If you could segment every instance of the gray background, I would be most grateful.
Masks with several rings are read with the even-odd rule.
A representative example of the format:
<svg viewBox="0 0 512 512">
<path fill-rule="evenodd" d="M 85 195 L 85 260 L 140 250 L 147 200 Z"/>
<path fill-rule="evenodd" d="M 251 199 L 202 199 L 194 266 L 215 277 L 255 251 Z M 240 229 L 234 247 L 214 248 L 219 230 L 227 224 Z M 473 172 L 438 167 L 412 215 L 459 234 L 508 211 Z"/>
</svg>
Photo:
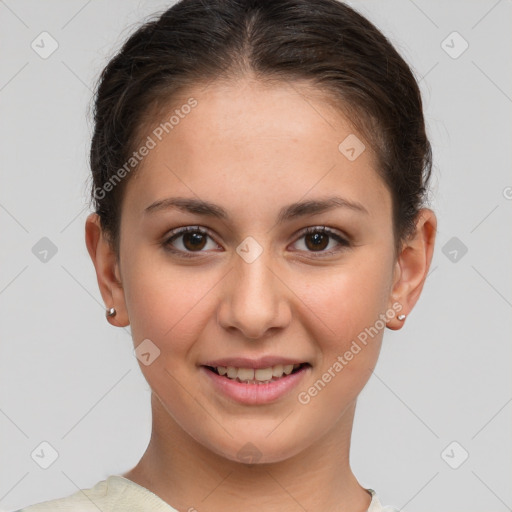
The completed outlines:
<svg viewBox="0 0 512 512">
<path fill-rule="evenodd" d="M 351 3 L 384 31 L 412 66 L 421 84 L 435 160 L 431 205 L 438 215 L 439 229 L 435 255 L 423 294 L 401 332 L 386 331 L 379 364 L 359 399 L 350 461 L 360 484 L 376 489 L 384 504 L 391 504 L 409 511 L 506 511 L 512 508 L 511 248 L 512 177 L 510 170 L 512 91 L 512 1 L 377 0 Z M 87 156 L 92 128 L 86 117 L 93 83 L 113 52 L 146 16 L 171 4 L 161 1 L 9 0 L 0 3 L 1 188 L 0 193 L 1 254 L 0 277 L 0 508 L 7 510 L 66 495 L 91 486 L 109 474 L 125 472 L 140 460 L 150 436 L 149 390 L 133 353 L 129 329 L 112 328 L 104 319 L 104 307 L 84 241 L 84 221 L 87 214 Z M 58 459 L 46 470 L 30 456 L 45 440 L 58 452 Z M 30 45 L 46 30 L 60 46 L 45 60 Z M 58 252 L 41 252 L 47 246 L 50 239 Z"/>
</svg>

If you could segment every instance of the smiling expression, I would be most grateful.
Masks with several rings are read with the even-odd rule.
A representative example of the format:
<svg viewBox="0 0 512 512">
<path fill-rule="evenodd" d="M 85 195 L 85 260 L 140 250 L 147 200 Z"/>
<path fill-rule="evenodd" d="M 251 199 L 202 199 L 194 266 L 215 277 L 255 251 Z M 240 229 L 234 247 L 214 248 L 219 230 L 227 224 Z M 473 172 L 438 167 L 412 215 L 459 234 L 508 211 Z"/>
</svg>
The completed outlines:
<svg viewBox="0 0 512 512">
<path fill-rule="evenodd" d="M 251 442 L 262 455 L 261 461 L 270 462 L 285 459 L 314 444 L 321 436 L 342 426 L 345 412 L 366 384 L 379 355 L 383 329 L 306 405 L 299 402 L 298 394 L 312 386 L 350 347 L 361 331 L 374 325 L 379 316 L 391 307 L 395 268 L 391 194 L 376 171 L 375 157 L 369 145 L 354 161 L 340 151 L 339 144 L 352 134 L 363 140 L 346 119 L 306 86 L 268 85 L 247 79 L 227 84 L 213 83 L 207 88 L 190 89 L 169 111 L 193 96 L 198 104 L 148 155 L 127 186 L 123 197 L 120 231 L 120 275 L 123 285 L 123 299 L 136 346 L 149 339 L 161 352 L 151 364 L 140 368 L 169 418 L 201 444 L 234 461 L 241 447 Z M 289 387 L 275 399 L 239 401 L 219 387 L 219 379 L 228 380 L 204 368 L 209 362 L 238 363 L 246 368 L 268 367 L 285 360 L 308 364 Z M 230 386 L 266 386 L 230 382 Z"/>
</svg>

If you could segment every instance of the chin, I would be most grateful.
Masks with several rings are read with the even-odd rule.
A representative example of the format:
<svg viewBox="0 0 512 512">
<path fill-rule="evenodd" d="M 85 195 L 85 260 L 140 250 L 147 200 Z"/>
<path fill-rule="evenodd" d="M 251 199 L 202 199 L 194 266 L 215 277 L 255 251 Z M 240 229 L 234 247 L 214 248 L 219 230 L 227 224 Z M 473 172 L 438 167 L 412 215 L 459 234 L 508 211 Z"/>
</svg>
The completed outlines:
<svg viewBox="0 0 512 512">
<path fill-rule="evenodd" d="M 206 446 L 213 452 L 231 461 L 248 465 L 257 465 L 277 463 L 284 461 L 291 458 L 301 452 L 306 446 L 298 442 L 296 437 L 287 434 L 283 431 L 281 436 L 277 435 L 274 432 L 271 437 L 267 437 L 267 429 L 262 429 L 253 436 L 244 435 L 243 437 L 235 438 L 228 437 L 222 442 L 212 444 L 210 438 Z"/>
</svg>

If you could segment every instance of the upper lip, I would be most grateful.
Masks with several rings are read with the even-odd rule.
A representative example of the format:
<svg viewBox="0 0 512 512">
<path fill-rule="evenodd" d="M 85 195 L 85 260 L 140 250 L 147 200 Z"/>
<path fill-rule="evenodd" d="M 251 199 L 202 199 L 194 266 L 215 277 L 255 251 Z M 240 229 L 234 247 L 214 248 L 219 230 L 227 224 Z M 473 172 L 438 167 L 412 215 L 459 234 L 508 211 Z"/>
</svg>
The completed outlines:
<svg viewBox="0 0 512 512">
<path fill-rule="evenodd" d="M 280 364 L 285 365 L 290 365 L 308 363 L 304 360 L 296 359 L 278 356 L 266 356 L 257 359 L 253 359 L 244 357 L 231 357 L 212 360 L 207 361 L 202 364 L 204 366 L 218 367 L 220 366 L 224 367 L 251 368 L 255 369 L 272 367 Z"/>
</svg>

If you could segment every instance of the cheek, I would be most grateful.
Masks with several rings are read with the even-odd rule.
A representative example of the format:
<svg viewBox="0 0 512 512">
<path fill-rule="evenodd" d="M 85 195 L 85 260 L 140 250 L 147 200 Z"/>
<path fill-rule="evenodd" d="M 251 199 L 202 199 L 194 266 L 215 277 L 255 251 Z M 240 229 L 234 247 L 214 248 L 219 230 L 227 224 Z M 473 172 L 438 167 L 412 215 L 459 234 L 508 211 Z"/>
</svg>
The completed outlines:
<svg viewBox="0 0 512 512">
<path fill-rule="evenodd" d="M 168 264 L 160 266 L 133 266 L 133 272 L 127 273 L 129 285 L 125 289 L 125 294 L 135 348 L 144 340 L 149 339 L 159 350 L 158 356 L 149 365 L 139 363 L 140 368 L 151 389 L 161 397 L 173 396 L 174 412 L 180 416 L 187 417 L 191 415 L 184 405 L 188 403 L 189 393 L 193 393 L 193 389 L 187 378 L 191 365 L 195 364 L 193 349 L 212 313 L 209 308 L 208 293 L 215 290 L 213 278 L 205 273 L 202 278 L 198 276 L 198 272 L 191 269 L 179 269 Z"/>
<path fill-rule="evenodd" d="M 136 345 L 148 337 L 163 351 L 177 353 L 185 352 L 194 342 L 208 320 L 208 314 L 205 310 L 208 304 L 208 293 L 214 290 L 217 279 L 206 270 L 201 271 L 197 267 L 181 268 L 168 262 L 145 258 L 133 257 L 127 265 L 125 295 L 133 338 Z"/>
<path fill-rule="evenodd" d="M 380 315 L 386 312 L 391 277 L 389 272 L 390 262 L 385 253 L 380 253 L 373 248 L 368 254 L 361 253 L 357 260 L 347 260 L 347 264 L 342 264 L 331 271 L 317 274 L 307 279 L 299 279 L 295 281 L 305 283 L 297 293 L 310 311 L 310 329 L 322 351 L 323 357 L 322 366 L 329 365 L 336 360 L 337 355 L 342 355 L 352 347 L 355 340 L 362 348 L 357 355 L 358 363 L 350 366 L 367 365 L 376 359 L 382 335 L 383 325 Z M 380 332 L 375 334 L 375 328 Z M 355 346 L 353 352 L 358 350 Z"/>
</svg>

